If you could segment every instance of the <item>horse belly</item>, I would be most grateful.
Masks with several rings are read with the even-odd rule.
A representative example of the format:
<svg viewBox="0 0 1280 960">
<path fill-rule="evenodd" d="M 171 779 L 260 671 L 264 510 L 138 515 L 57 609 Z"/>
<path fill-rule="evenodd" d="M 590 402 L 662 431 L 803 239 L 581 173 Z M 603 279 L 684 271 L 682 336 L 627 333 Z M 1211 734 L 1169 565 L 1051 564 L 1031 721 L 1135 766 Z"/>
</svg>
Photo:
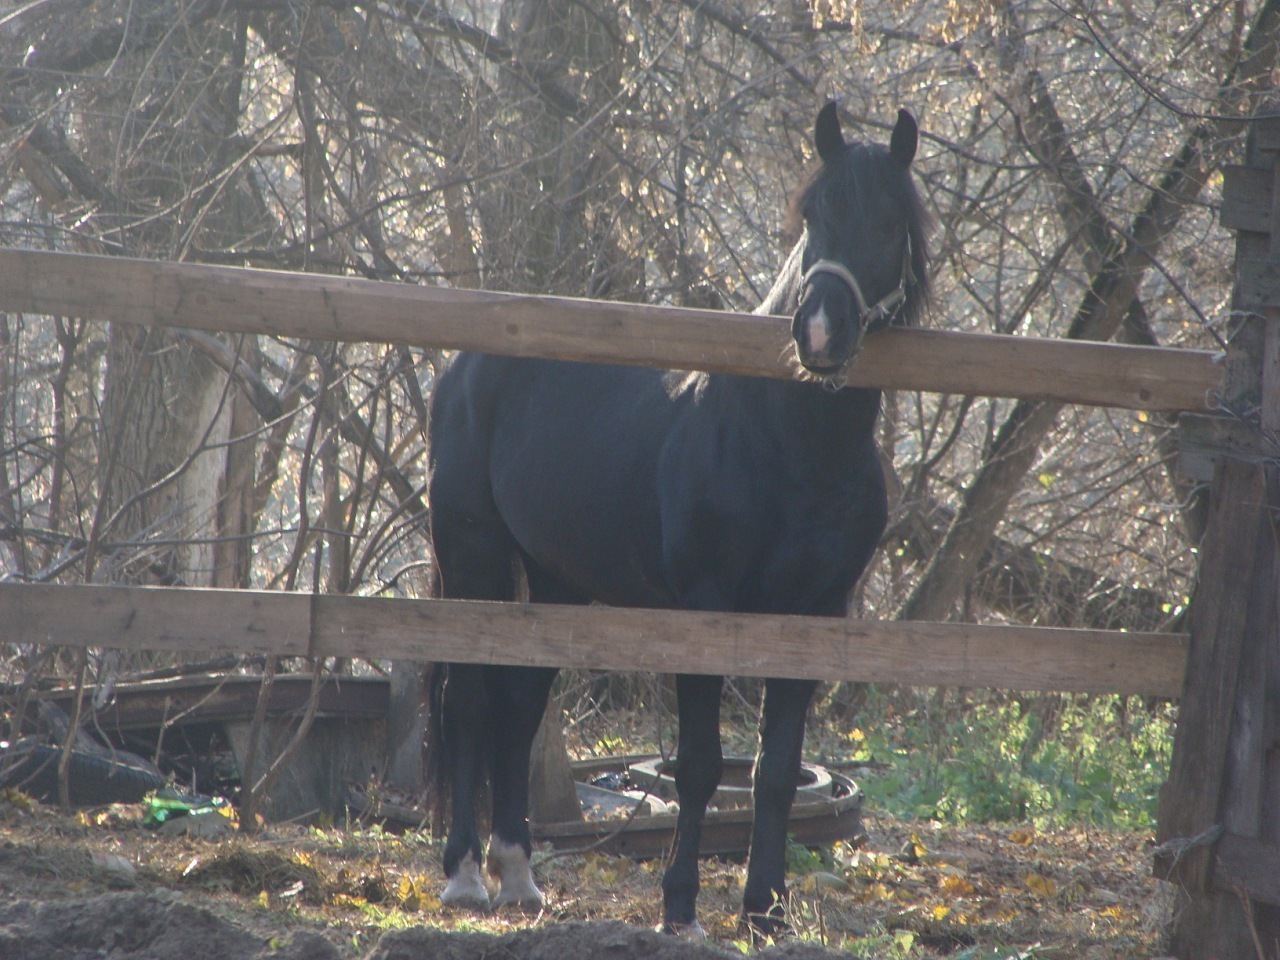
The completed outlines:
<svg viewBox="0 0 1280 960">
<path fill-rule="evenodd" d="M 535 563 L 547 574 L 586 599 L 619 606 L 653 606 L 668 603 L 666 591 L 654 563 L 654 551 L 644 535 L 650 521 L 636 503 L 619 503 L 603 489 L 589 492 L 596 496 L 589 496 L 562 477 L 549 485 L 521 470 L 521 477 L 528 485 L 494 484 L 498 507 L 527 562 Z"/>
<path fill-rule="evenodd" d="M 878 525 L 870 524 L 851 537 L 852 531 L 812 531 L 806 536 L 798 532 L 790 542 L 764 560 L 759 569 L 759 581 L 750 593 L 757 598 L 762 612 L 795 613 L 821 615 L 844 615 L 848 596 L 867 565 L 879 537 Z"/>
</svg>

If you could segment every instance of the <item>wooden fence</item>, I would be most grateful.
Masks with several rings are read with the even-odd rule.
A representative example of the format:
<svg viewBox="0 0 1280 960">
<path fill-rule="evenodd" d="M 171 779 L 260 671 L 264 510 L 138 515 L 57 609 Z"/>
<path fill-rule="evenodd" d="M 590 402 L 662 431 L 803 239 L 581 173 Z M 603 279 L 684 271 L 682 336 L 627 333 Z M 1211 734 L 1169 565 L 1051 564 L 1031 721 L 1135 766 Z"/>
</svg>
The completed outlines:
<svg viewBox="0 0 1280 960">
<path fill-rule="evenodd" d="M 1188 613 L 1188 679 L 1181 702 L 1169 777 L 1160 797 L 1156 874 L 1177 883 L 1182 895 L 1170 948 L 1178 957 L 1238 960 L 1280 957 L 1280 98 L 1250 125 L 1245 163 L 1224 170 L 1222 224 L 1236 231 L 1234 321 L 1218 418 L 1185 419 L 1181 440 L 1203 446 L 1213 461 L 1206 533 L 1201 543 L 1197 582 Z"/>
<path fill-rule="evenodd" d="M 269 653 L 540 664 L 574 667 L 779 676 L 1174 696 L 1181 690 L 1187 648 L 1185 636 L 1060 629 L 539 606 L 432 600 L 391 600 L 246 591 L 0 584 L 0 642 L 189 650 L 226 649 Z M 337 340 L 368 341 L 769 376 L 790 376 L 780 359 L 790 328 L 787 318 L 425 287 L 302 274 L 11 249 L 0 251 L 0 309 L 170 327 Z M 1224 370 L 1219 353 L 925 330 L 892 330 L 869 336 L 849 381 L 866 386 L 1042 399 L 1144 410 L 1210 410 Z"/>
</svg>

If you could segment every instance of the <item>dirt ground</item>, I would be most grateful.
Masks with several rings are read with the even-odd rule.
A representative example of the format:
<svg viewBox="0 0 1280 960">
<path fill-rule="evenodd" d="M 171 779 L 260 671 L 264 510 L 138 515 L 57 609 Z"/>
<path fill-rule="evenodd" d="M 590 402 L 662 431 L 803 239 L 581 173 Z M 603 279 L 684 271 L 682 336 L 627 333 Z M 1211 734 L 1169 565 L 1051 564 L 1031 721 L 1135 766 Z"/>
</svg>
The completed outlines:
<svg viewBox="0 0 1280 960">
<path fill-rule="evenodd" d="M 143 828 L 138 809 L 123 807 L 66 815 L 9 793 L 0 798 L 0 958 L 7 960 L 77 960 L 95 958 L 331 960 L 437 958 L 444 960 L 723 960 L 747 949 L 735 922 L 743 875 L 740 863 L 706 861 L 699 913 L 711 939 L 690 944 L 651 932 L 658 916 L 660 865 L 586 853 L 534 856 L 548 905 L 540 915 L 478 915 L 439 904 L 439 845 L 413 835 L 398 837 L 374 829 L 318 830 L 274 825 L 252 840 L 232 832 L 212 839 Z M 792 871 L 794 938 L 758 949 L 756 956 L 803 960 L 854 955 L 872 958 L 1081 958 L 1085 960 L 1158 957 L 1175 902 L 1170 888 L 1151 879 L 1149 838 L 1083 831 L 1039 834 L 1025 827 L 963 829 L 869 819 L 870 842 L 859 850 L 841 845 L 820 855 L 797 849 Z"/>
</svg>

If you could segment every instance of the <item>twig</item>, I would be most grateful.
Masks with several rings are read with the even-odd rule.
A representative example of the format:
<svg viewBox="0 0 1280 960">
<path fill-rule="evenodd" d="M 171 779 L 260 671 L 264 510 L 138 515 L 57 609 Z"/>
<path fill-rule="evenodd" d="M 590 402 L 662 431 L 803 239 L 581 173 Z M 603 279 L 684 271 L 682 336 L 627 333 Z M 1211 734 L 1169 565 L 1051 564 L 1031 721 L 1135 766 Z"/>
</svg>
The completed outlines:
<svg viewBox="0 0 1280 960">
<path fill-rule="evenodd" d="M 1224 832 L 1224 826 L 1220 824 L 1215 824 L 1193 837 L 1174 837 L 1155 847 L 1153 853 L 1156 858 L 1172 856 L 1173 860 L 1167 872 L 1168 876 L 1172 876 L 1182 858 L 1193 849 L 1212 845 L 1218 841 Z"/>
</svg>

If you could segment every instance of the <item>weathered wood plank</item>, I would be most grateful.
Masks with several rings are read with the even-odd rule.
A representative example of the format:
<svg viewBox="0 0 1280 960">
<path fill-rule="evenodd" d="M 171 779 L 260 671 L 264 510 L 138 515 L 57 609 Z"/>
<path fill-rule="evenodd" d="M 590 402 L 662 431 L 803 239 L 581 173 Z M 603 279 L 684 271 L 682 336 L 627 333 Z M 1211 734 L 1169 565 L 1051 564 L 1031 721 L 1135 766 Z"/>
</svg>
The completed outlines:
<svg viewBox="0 0 1280 960">
<path fill-rule="evenodd" d="M 1191 641 L 1186 671 L 1193 680 L 1183 692 L 1169 778 L 1161 795 L 1158 838 L 1162 844 L 1197 836 L 1221 821 L 1233 740 L 1242 733 L 1237 723 L 1250 724 L 1260 704 L 1250 706 L 1245 717 L 1238 717 L 1240 688 L 1249 684 L 1241 664 L 1254 661 L 1248 654 L 1249 643 L 1262 643 L 1268 629 L 1259 620 L 1259 601 L 1273 602 L 1275 546 L 1267 514 L 1267 489 L 1261 467 L 1226 459 L 1218 468 L 1211 497 L 1208 531 L 1201 545 L 1199 578 L 1190 606 L 1189 622 Z M 1198 848 L 1175 861 L 1156 864 L 1159 876 L 1176 867 L 1174 878 L 1196 894 L 1207 890 L 1211 863 L 1209 848 Z M 1234 749 L 1248 753 L 1242 741 Z"/>
<path fill-rule="evenodd" d="M 1280 765 L 1276 747 L 1277 683 L 1280 679 L 1280 609 L 1275 602 L 1280 563 L 1274 524 L 1280 486 L 1275 461 L 1250 462 L 1232 455 L 1216 457 L 1206 536 L 1201 543 L 1199 572 L 1189 614 L 1189 656 L 1169 777 L 1160 797 L 1156 874 L 1179 883 L 1184 900 L 1170 934 L 1169 952 L 1180 957 L 1252 958 L 1280 940 L 1280 827 Z M 1280 146 L 1280 116 L 1255 116 L 1250 128 L 1249 158 L 1258 173 L 1229 173 L 1231 201 L 1224 201 L 1223 220 L 1238 226 L 1236 286 L 1232 307 L 1245 314 L 1228 347 L 1222 396 L 1224 405 L 1250 420 L 1244 435 L 1231 427 L 1216 438 L 1222 450 L 1250 446 L 1249 430 L 1274 437 L 1280 426 L 1280 251 L 1280 170 L 1274 153 Z M 1242 209 L 1252 195 L 1256 210 Z M 1224 831 L 1215 845 L 1203 842 Z"/>
<path fill-rule="evenodd" d="M 1180 690 L 1187 643 L 1182 635 L 912 622 L 872 622 L 844 619 L 431 600 L 402 600 L 201 589 L 0 584 L 0 643 L 30 642 L 180 650 L 247 649 L 263 652 L 576 667 L 581 668 L 769 676 L 1087 692 L 1107 692 L 1173 696 Z"/>
<path fill-rule="evenodd" d="M 1253 900 L 1280 906 L 1280 847 L 1256 837 L 1248 837 L 1228 832 L 1222 836 L 1217 845 L 1212 878 L 1215 889 L 1224 894 L 1237 898 L 1242 890 Z"/>
<path fill-rule="evenodd" d="M 1242 257 L 1238 262 L 1236 296 L 1237 309 L 1261 313 L 1269 309 L 1280 308 L 1280 259 L 1275 260 L 1260 258 Z"/>
<path fill-rule="evenodd" d="M 1253 132 L 1255 140 L 1254 149 L 1258 151 L 1280 151 L 1280 115 L 1267 115 L 1265 116 L 1257 116 L 1252 119 Z"/>
<path fill-rule="evenodd" d="M 261 677 L 257 675 L 223 675 L 203 674 L 120 684 L 117 688 L 112 702 L 95 711 L 96 722 L 108 729 L 123 730 L 160 726 L 183 714 L 200 721 L 252 719 L 261 690 Z M 387 716 L 390 700 L 388 683 L 381 678 L 344 677 L 339 680 L 328 680 L 320 684 L 316 717 L 363 718 L 383 718 Z M 268 716 L 299 715 L 305 709 L 311 693 L 312 680 L 308 674 L 279 674 L 273 681 L 266 710 Z M 75 692 L 68 689 L 42 693 L 42 698 L 58 704 L 70 713 Z"/>
<path fill-rule="evenodd" d="M 4 584 L 0 586 L 0 643 L 33 643 L 78 646 L 104 646 L 137 650 L 174 650 L 206 654 L 226 651 L 303 656 L 309 652 L 311 596 L 281 592 L 79 586 L 40 584 Z"/>
<path fill-rule="evenodd" d="M 378 611 L 379 599 L 334 603 L 338 598 L 320 597 L 317 609 L 323 632 L 317 635 L 317 650 L 366 657 L 365 642 L 395 648 L 394 656 L 486 662 L 518 662 L 533 665 L 571 665 L 586 668 L 842 679 L 927 685 L 993 686 L 1020 689 L 1133 692 L 1171 695 L 1181 674 L 1186 642 L 1178 635 L 909 622 L 882 622 L 805 617 L 440 601 L 396 604 L 394 610 Z M 379 625 L 361 636 L 364 623 Z"/>
<path fill-rule="evenodd" d="M 1179 470 L 1186 476 L 1200 482 L 1210 482 L 1217 462 L 1223 457 L 1258 464 L 1280 458 L 1280 444 L 1275 435 L 1266 432 L 1257 424 L 1230 417 L 1184 413 L 1179 417 L 1177 434 L 1178 442 Z"/>
<path fill-rule="evenodd" d="M 517 355 L 779 377 L 793 376 L 783 357 L 790 323 L 784 318 L 633 304 L 428 287 L 294 273 L 14 249 L 0 250 L 0 309 L 173 327 L 339 340 L 363 340 Z M 1131 409 L 1204 410 L 1222 375 L 1217 353 L 1025 337 L 966 334 L 935 330 L 891 330 L 869 337 L 849 380 L 855 385 L 1061 401 Z"/>
<path fill-rule="evenodd" d="M 1225 228 L 1260 233 L 1269 233 L 1271 229 L 1271 215 L 1272 171 L 1241 165 L 1226 165 L 1224 169 L 1224 178 L 1220 222 Z"/>
</svg>

